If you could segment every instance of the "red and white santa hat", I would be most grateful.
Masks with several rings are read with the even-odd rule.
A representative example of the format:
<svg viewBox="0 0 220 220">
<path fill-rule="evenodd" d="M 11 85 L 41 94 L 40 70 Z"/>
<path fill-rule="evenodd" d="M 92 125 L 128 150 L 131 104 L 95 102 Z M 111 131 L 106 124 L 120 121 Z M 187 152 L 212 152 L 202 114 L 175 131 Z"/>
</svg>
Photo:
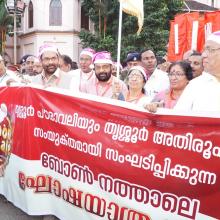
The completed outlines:
<svg viewBox="0 0 220 220">
<path fill-rule="evenodd" d="M 91 48 L 85 48 L 81 51 L 80 56 L 84 55 L 88 55 L 89 56 L 93 59 L 94 53 L 95 55 L 95 50 Z"/>
<path fill-rule="evenodd" d="M 220 44 L 220 31 L 217 31 L 212 33 L 208 36 L 207 41 L 213 41 L 219 44 Z"/>
<path fill-rule="evenodd" d="M 59 54 L 58 49 L 53 45 L 47 44 L 43 44 L 43 45 L 39 47 L 39 51 L 38 55 L 39 59 L 42 55 L 44 53 L 48 51 L 55 52 L 58 56 Z"/>
<path fill-rule="evenodd" d="M 93 59 L 93 63 L 96 64 L 113 64 L 112 58 L 111 57 L 111 53 L 110 53 L 106 51 L 100 51 L 102 52 L 98 52 L 94 55 Z"/>
</svg>

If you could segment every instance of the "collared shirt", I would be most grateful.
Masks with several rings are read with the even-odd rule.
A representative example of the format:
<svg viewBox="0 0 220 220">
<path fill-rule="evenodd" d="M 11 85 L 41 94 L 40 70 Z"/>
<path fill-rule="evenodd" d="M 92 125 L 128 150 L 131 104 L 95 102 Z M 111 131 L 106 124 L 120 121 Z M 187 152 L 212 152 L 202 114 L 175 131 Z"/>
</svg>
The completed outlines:
<svg viewBox="0 0 220 220">
<path fill-rule="evenodd" d="M 44 70 L 41 74 L 40 74 L 31 77 L 31 83 L 43 86 L 44 88 L 49 87 L 56 87 L 64 89 L 67 89 L 72 91 L 77 92 L 79 91 L 77 82 L 75 86 L 75 82 L 78 80 L 73 80 L 77 77 L 75 75 L 71 73 L 71 71 L 67 73 L 64 72 L 58 68 L 57 69 L 49 78 L 46 78 Z"/>
<path fill-rule="evenodd" d="M 128 90 L 126 84 L 122 81 L 118 79 L 114 76 L 110 76 L 112 77 L 106 82 L 99 82 L 96 76 L 94 75 L 91 79 L 86 85 L 86 89 L 85 92 L 91 94 L 104 97 L 112 98 L 112 97 L 114 93 L 114 83 L 119 83 L 119 84 L 121 88 L 121 93 L 122 93 L 124 97 L 126 97 Z"/>
<path fill-rule="evenodd" d="M 6 70 L 6 72 L 2 75 L 0 77 L 0 86 L 7 86 L 7 84 L 6 84 L 9 79 L 13 79 L 13 78 L 9 72 L 11 71 Z"/>
<path fill-rule="evenodd" d="M 86 92 L 86 86 L 87 84 L 92 78 L 95 74 L 93 70 L 88 73 L 84 73 L 81 69 L 78 69 L 71 71 L 79 80 L 78 85 L 79 83 L 79 91 L 82 92 Z"/>
<path fill-rule="evenodd" d="M 164 90 L 165 90 L 169 89 L 170 85 L 169 79 L 167 73 L 163 71 L 156 68 L 152 74 L 147 81 L 144 87 L 145 91 L 145 94 L 153 99 L 158 93 Z"/>
<path fill-rule="evenodd" d="M 208 73 L 204 72 L 201 76 L 197 77 L 189 82 L 189 83 L 184 90 L 177 103 L 174 109 L 177 110 L 188 111 L 186 110 L 199 111 L 220 111 L 220 82 L 212 75 Z"/>
</svg>

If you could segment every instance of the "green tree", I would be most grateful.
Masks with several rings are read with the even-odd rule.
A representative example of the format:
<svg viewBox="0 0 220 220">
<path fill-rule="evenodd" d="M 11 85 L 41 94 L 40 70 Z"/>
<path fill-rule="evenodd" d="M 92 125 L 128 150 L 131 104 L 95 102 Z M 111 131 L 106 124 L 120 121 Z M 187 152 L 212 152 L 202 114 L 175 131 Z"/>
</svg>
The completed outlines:
<svg viewBox="0 0 220 220">
<path fill-rule="evenodd" d="M 144 48 L 151 48 L 158 54 L 165 52 L 165 46 L 167 42 L 169 31 L 169 20 L 173 18 L 176 13 L 179 12 L 182 6 L 182 0 L 144 0 L 144 25 L 141 33 L 137 36 L 136 32 L 138 28 L 137 23 L 137 19 L 134 17 L 123 13 L 122 30 L 122 42 L 121 57 L 124 58 L 128 52 L 134 50 L 139 51 Z M 114 0 L 110 1 L 106 0 L 81 0 L 82 6 L 87 14 L 94 23 L 96 34 L 93 34 L 83 29 L 79 34 L 83 47 L 92 47 L 97 50 L 107 50 L 112 52 L 114 58 L 116 58 L 117 48 L 118 28 L 119 6 L 118 0 Z"/>
<path fill-rule="evenodd" d="M 5 32 L 5 30 L 7 34 L 7 29 L 9 24 L 13 25 L 13 17 L 9 15 L 5 7 L 5 2 L 4 0 L 0 0 L 0 52 L 2 52 L 3 47 L 2 47 L 4 39 L 2 39 Z"/>
</svg>

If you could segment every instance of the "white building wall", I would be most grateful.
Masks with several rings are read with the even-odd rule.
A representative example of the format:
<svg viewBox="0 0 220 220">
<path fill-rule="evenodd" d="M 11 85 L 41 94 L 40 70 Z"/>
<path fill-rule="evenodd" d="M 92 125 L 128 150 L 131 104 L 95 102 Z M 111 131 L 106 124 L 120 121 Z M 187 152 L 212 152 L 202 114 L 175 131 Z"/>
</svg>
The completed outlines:
<svg viewBox="0 0 220 220">
<path fill-rule="evenodd" d="M 215 8 L 220 8 L 220 0 L 214 0 L 214 5 L 212 5 L 212 0 L 194 0 L 201 3 L 206 4 L 210 6 L 217 7 Z"/>
<path fill-rule="evenodd" d="M 18 47 L 17 58 L 18 62 L 22 56 L 26 54 L 32 54 L 37 55 L 40 46 L 45 43 L 49 43 L 53 44 L 57 46 L 61 54 L 66 54 L 70 56 L 74 61 L 78 62 L 79 53 L 81 49 L 80 40 L 77 33 L 80 31 L 81 23 L 81 6 L 79 0 L 61 0 L 62 4 L 62 26 L 49 26 L 49 8 L 50 0 L 32 0 L 34 11 L 33 28 L 28 28 L 28 5 L 30 0 L 25 0 L 27 5 L 22 21 L 20 31 L 24 32 L 18 36 Z M 7 52 L 13 59 L 13 41 L 8 41 L 7 46 L 8 49 Z M 94 27 L 91 23 L 90 28 Z"/>
</svg>

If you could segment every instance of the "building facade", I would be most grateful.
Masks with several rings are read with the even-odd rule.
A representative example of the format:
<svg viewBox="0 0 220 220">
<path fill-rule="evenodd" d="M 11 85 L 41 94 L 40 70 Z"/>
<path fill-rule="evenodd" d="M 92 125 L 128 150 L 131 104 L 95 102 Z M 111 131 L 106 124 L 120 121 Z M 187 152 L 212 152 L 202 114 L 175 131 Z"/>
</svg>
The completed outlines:
<svg viewBox="0 0 220 220">
<path fill-rule="evenodd" d="M 196 1 L 201 3 L 206 4 L 213 7 L 218 8 L 220 9 L 220 1 L 218 0 L 196 0 Z"/>
<path fill-rule="evenodd" d="M 53 44 L 57 47 L 61 54 L 65 54 L 70 56 L 74 61 L 78 61 L 79 53 L 81 50 L 80 38 L 79 40 L 78 33 L 80 32 L 81 28 L 85 28 L 93 32 L 93 25 L 85 15 L 82 8 L 79 0 L 26 0 L 25 2 L 26 6 L 24 14 L 21 19 L 21 27 L 18 32 L 17 43 L 17 58 L 18 62 L 23 55 L 28 54 L 38 55 L 38 50 L 41 45 L 46 43 Z M 6 51 L 13 60 L 13 37 L 9 37 L 7 41 Z"/>
</svg>

